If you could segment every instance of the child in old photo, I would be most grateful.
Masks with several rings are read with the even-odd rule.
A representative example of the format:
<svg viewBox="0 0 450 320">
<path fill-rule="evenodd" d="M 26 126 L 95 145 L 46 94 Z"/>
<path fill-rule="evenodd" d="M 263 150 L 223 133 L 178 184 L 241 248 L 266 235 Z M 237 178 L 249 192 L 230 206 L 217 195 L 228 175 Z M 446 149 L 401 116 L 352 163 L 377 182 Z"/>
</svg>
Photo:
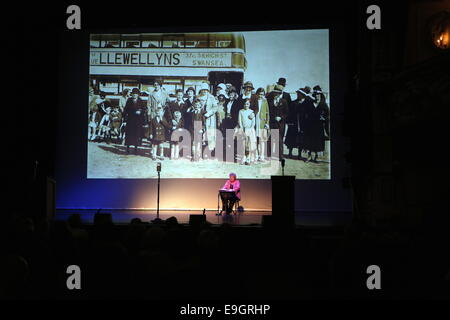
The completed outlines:
<svg viewBox="0 0 450 320">
<path fill-rule="evenodd" d="M 89 113 L 88 135 L 88 140 L 92 141 L 96 139 L 97 133 L 98 128 L 101 117 L 100 112 L 99 114 L 97 105 L 93 105 Z"/>
<path fill-rule="evenodd" d="M 245 154 L 242 159 L 241 164 L 254 164 L 255 160 L 256 150 L 256 138 L 255 125 L 256 121 L 254 111 L 250 109 L 250 99 L 244 99 L 243 104 L 244 108 L 239 111 L 239 128 L 243 131 L 244 135 L 245 143 Z"/>
<path fill-rule="evenodd" d="M 171 157 L 169 157 L 173 160 L 177 160 L 179 157 L 180 150 L 179 149 L 179 141 L 172 141 L 172 133 L 178 130 L 184 129 L 183 128 L 184 122 L 182 118 L 182 115 L 180 111 L 176 111 L 172 114 L 174 115 L 174 119 L 172 119 L 172 123 L 170 143 L 171 151 Z"/>
<path fill-rule="evenodd" d="M 156 159 L 164 160 L 164 143 L 167 139 L 166 134 L 166 130 L 170 128 L 168 123 L 164 117 L 164 110 L 161 108 L 157 108 L 155 116 L 150 122 L 150 136 L 152 144 L 152 155 L 151 153 L 152 160 L 158 160 Z M 159 156 L 157 156 L 157 152 L 159 149 Z"/>
</svg>

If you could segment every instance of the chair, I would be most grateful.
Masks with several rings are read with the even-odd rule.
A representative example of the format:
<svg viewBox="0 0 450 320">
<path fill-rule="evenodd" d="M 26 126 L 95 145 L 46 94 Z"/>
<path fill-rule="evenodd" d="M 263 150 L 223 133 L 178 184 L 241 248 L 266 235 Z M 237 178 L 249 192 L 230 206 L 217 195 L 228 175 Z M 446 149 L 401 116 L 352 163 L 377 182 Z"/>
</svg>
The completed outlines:
<svg viewBox="0 0 450 320">
<path fill-rule="evenodd" d="M 236 215 L 236 212 L 240 212 L 239 208 L 240 206 L 240 199 L 236 201 L 233 208 L 233 214 Z M 242 197 L 242 192 L 241 194 L 241 199 Z M 243 213 L 243 210 L 242 211 Z"/>
</svg>

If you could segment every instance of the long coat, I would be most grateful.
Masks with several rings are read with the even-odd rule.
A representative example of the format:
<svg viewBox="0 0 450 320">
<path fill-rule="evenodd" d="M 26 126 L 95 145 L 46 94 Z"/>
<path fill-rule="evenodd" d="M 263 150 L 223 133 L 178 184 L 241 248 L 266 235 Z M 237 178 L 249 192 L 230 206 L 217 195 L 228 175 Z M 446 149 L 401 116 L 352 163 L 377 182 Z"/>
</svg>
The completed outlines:
<svg viewBox="0 0 450 320">
<path fill-rule="evenodd" d="M 311 99 L 306 99 L 310 102 L 305 105 L 304 137 L 305 135 L 305 148 L 310 151 L 315 152 L 320 152 L 324 151 L 325 143 L 325 137 L 323 123 L 321 120 L 321 116 L 323 109 L 315 106 Z"/>
<path fill-rule="evenodd" d="M 204 111 L 206 135 L 206 139 L 208 143 L 208 147 L 211 151 L 216 147 L 216 133 L 217 123 L 216 114 L 218 110 L 217 104 L 217 100 L 211 94 L 207 93 L 206 96 L 199 96 L 199 99 L 204 100 Z"/>
<path fill-rule="evenodd" d="M 189 131 L 192 129 L 190 127 L 192 123 L 192 119 L 193 107 L 192 102 L 187 98 L 184 102 L 185 103 L 182 115 L 184 122 L 184 128 Z M 194 97 L 193 101 L 195 99 Z"/>
<path fill-rule="evenodd" d="M 288 114 L 288 105 L 286 100 L 282 98 L 279 101 L 276 105 L 272 95 L 269 95 L 268 100 L 270 116 L 270 129 L 279 129 L 279 154 L 280 160 L 283 156 L 283 139 L 285 131 L 286 125 L 286 121 Z M 278 117 L 282 118 L 278 121 L 276 120 L 277 116 Z"/>
<path fill-rule="evenodd" d="M 148 113 L 149 119 L 153 119 L 156 115 L 156 109 L 159 105 L 165 110 L 170 100 L 169 101 L 169 96 L 165 89 L 161 88 L 158 92 L 154 91 L 149 94 L 147 103 Z"/>
<path fill-rule="evenodd" d="M 263 97 L 261 104 L 261 111 L 259 108 L 258 99 L 254 100 L 253 104 L 250 108 L 255 111 L 256 117 L 256 135 L 260 137 L 260 129 L 264 129 L 265 125 L 269 125 L 270 127 L 270 113 L 269 106 L 267 100 Z"/>
<path fill-rule="evenodd" d="M 289 93 L 285 92 L 283 92 L 282 95 L 282 99 L 287 100 L 285 101 L 289 104 L 287 105 L 290 105 L 292 101 L 291 99 L 291 95 Z"/>
<path fill-rule="evenodd" d="M 296 98 L 289 106 L 289 113 L 287 121 L 288 129 L 287 131 L 285 143 L 289 149 L 296 148 L 305 149 L 304 140 L 304 135 L 305 107 L 310 103 L 309 99 L 305 99 L 301 103 L 300 100 Z"/>
<path fill-rule="evenodd" d="M 140 146 L 142 138 L 144 134 L 143 126 L 148 124 L 148 120 L 147 113 L 148 111 L 144 101 L 139 98 L 135 101 L 131 98 L 129 98 L 125 106 L 124 113 L 123 111 L 124 122 L 126 122 L 125 133 L 125 145 L 130 146 L 128 145 Z"/>
</svg>

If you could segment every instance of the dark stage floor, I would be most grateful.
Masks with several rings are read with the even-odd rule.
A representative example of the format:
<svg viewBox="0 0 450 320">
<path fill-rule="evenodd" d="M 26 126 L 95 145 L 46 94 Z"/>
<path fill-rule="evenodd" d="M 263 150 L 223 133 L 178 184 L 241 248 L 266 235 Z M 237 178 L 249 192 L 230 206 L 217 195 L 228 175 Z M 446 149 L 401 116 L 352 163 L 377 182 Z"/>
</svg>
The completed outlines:
<svg viewBox="0 0 450 320">
<path fill-rule="evenodd" d="M 351 217 L 351 212 L 296 212 L 295 219 L 297 225 L 302 226 L 341 226 L 349 224 Z M 216 216 L 217 211 L 206 211 L 206 218 L 208 222 L 218 225 L 224 223 L 228 223 L 238 225 L 247 225 L 258 226 L 262 224 L 263 215 L 271 215 L 270 211 L 248 211 L 234 215 L 228 215 Z M 128 224 L 134 218 L 138 218 L 147 223 L 156 218 L 156 210 L 110 210 L 104 209 L 100 213 L 111 213 L 114 223 L 119 224 Z M 84 223 L 88 224 L 92 224 L 97 209 L 57 209 L 56 216 L 56 220 L 67 220 L 70 215 L 76 213 L 80 213 Z M 160 210 L 160 218 L 164 220 L 175 215 L 179 223 L 184 224 L 189 223 L 189 214 L 202 214 L 202 211 L 176 211 Z"/>
</svg>

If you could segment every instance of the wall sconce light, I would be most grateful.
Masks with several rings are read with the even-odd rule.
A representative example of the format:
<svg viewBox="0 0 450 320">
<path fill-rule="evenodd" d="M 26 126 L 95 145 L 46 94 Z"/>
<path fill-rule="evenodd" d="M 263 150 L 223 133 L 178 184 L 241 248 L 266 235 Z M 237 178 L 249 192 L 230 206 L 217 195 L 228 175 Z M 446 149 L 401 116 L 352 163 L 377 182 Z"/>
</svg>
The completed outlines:
<svg viewBox="0 0 450 320">
<path fill-rule="evenodd" d="M 448 50 L 450 47 L 450 13 L 446 11 L 443 11 L 430 17 L 428 24 L 429 28 L 428 29 L 430 33 L 431 39 L 434 47 L 443 50 Z"/>
</svg>

